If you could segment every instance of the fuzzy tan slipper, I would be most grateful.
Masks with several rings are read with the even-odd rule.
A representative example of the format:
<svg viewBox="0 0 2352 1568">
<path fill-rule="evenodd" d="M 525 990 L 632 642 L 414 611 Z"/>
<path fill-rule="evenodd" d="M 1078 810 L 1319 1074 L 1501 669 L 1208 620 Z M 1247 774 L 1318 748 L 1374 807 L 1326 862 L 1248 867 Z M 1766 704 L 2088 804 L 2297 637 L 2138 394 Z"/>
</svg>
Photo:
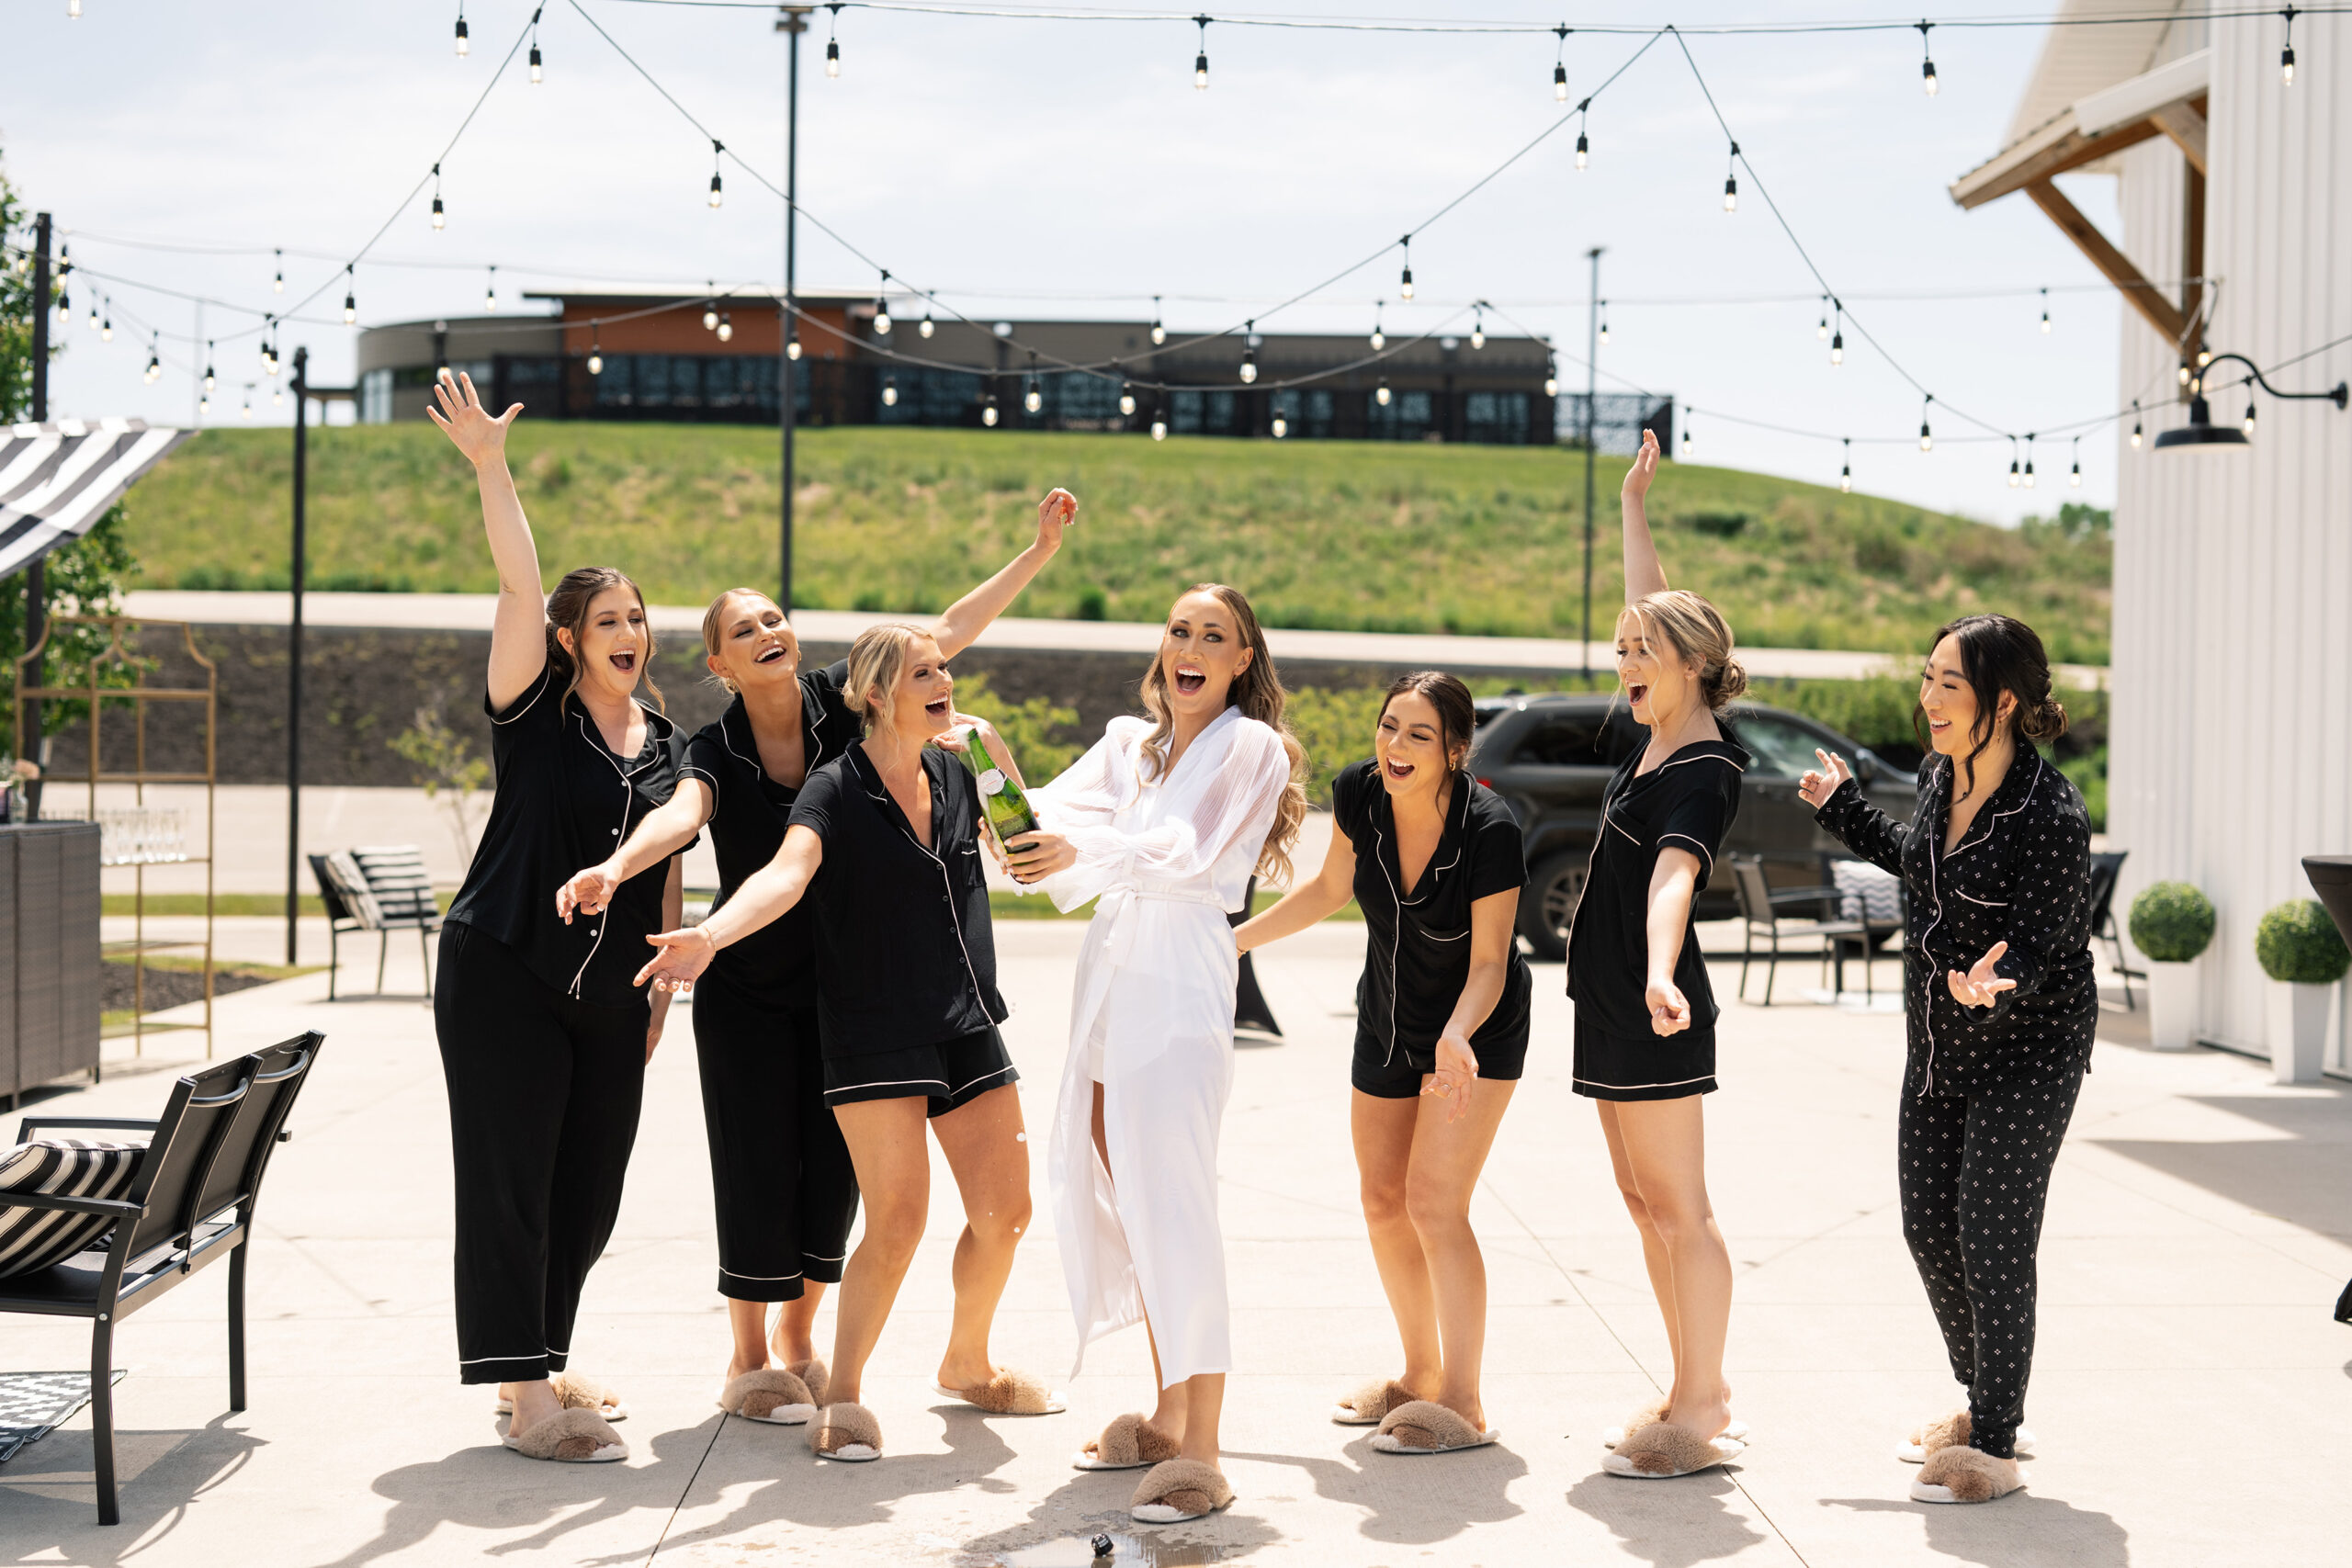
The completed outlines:
<svg viewBox="0 0 2352 1568">
<path fill-rule="evenodd" d="M 1412 1455 L 1436 1454 L 1488 1445 L 1498 1440 L 1498 1430 L 1475 1428 L 1456 1412 L 1434 1402 L 1414 1401 L 1396 1407 L 1386 1416 L 1370 1444 L 1376 1451 Z"/>
<path fill-rule="evenodd" d="M 808 1387 L 812 1404 L 821 1406 L 826 1403 L 826 1393 L 830 1379 L 828 1365 L 820 1359 L 812 1359 L 807 1361 L 787 1363 L 783 1370 L 801 1380 Z"/>
<path fill-rule="evenodd" d="M 1068 1407 L 1062 1398 L 1032 1375 L 1001 1368 L 987 1384 L 959 1390 L 934 1383 L 933 1392 L 944 1397 L 958 1400 L 993 1415 L 1035 1416 L 1062 1413 Z"/>
<path fill-rule="evenodd" d="M 1602 1446 L 1607 1449 L 1616 1449 L 1628 1432 L 1636 1431 L 1652 1422 L 1664 1420 L 1670 1407 L 1670 1395 L 1661 1395 L 1638 1409 L 1622 1425 L 1606 1428 L 1601 1435 Z M 1742 1443 L 1748 1441 L 1750 1430 L 1747 1423 L 1735 1418 L 1729 1422 L 1722 1435 Z"/>
<path fill-rule="evenodd" d="M 556 1374 L 550 1382 L 562 1409 L 592 1409 L 608 1423 L 626 1420 L 628 1409 L 610 1390 L 586 1377 L 566 1372 Z M 512 1416 L 513 1411 L 511 1401 L 502 1398 L 494 1401 L 493 1415 Z"/>
<path fill-rule="evenodd" d="M 610 1462 L 628 1459 L 628 1446 L 601 1416 L 589 1408 L 566 1409 L 520 1434 L 510 1432 L 504 1440 L 507 1447 L 533 1460 L 573 1463 Z"/>
<path fill-rule="evenodd" d="M 1908 1491 L 1913 1500 L 1935 1503 L 1984 1503 L 2023 1487 L 2027 1481 L 2026 1472 L 2011 1461 L 2005 1461 L 1969 1447 L 1953 1445 L 1931 1452 Z"/>
<path fill-rule="evenodd" d="M 1708 1470 L 1744 1452 L 1744 1444 L 1727 1437 L 1703 1438 L 1692 1430 L 1658 1420 L 1633 1432 L 1603 1459 L 1604 1470 L 1612 1474 L 1643 1479 L 1674 1478 Z"/>
<path fill-rule="evenodd" d="M 806 1382 L 790 1372 L 763 1368 L 729 1379 L 717 1399 L 720 1409 L 755 1421 L 796 1426 L 810 1420 L 817 1413 L 817 1401 Z"/>
<path fill-rule="evenodd" d="M 1973 1432 L 1971 1412 L 1964 1406 L 1945 1416 L 1916 1427 L 1895 1450 L 1895 1456 L 1903 1462 L 1919 1464 L 1942 1448 L 1967 1445 Z M 2013 1447 L 2018 1455 L 2030 1455 L 2037 1450 L 2034 1437 L 2030 1428 L 2020 1427 L 2014 1435 Z"/>
<path fill-rule="evenodd" d="M 1336 1425 L 1378 1425 L 1393 1408 L 1414 1402 L 1415 1397 L 1400 1382 L 1391 1379 L 1370 1382 L 1335 1405 L 1330 1418 Z"/>
<path fill-rule="evenodd" d="M 1222 1473 L 1210 1463 L 1176 1457 L 1156 1466 L 1140 1483 L 1131 1502 L 1130 1514 L 1138 1522 L 1153 1524 L 1179 1523 L 1201 1517 L 1230 1506 L 1235 1496 Z"/>
<path fill-rule="evenodd" d="M 871 1461 L 882 1456 L 882 1440 L 877 1419 L 868 1408 L 854 1403 L 827 1404 L 808 1427 L 812 1447 L 819 1457 L 851 1462 Z"/>
<path fill-rule="evenodd" d="M 1124 1470 L 1156 1465 L 1178 1457 L 1179 1444 L 1140 1414 L 1130 1413 L 1113 1419 L 1096 1439 L 1091 1440 L 1072 1461 L 1073 1468 L 1083 1470 Z"/>
</svg>

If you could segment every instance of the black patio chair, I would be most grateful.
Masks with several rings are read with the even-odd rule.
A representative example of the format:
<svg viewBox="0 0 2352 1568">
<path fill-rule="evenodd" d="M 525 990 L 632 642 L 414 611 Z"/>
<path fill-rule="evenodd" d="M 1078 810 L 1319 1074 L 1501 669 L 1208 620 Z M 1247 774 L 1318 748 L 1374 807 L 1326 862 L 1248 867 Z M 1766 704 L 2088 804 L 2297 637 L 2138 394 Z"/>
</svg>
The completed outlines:
<svg viewBox="0 0 2352 1568">
<path fill-rule="evenodd" d="M 2121 932 L 2111 906 L 2128 852 L 2100 852 L 2090 853 L 2086 899 L 2089 912 L 2088 934 L 2092 941 L 2105 940 L 2110 943 L 2114 957 L 2113 968 L 2122 981 L 2127 1011 L 2136 1010 L 2131 983 L 2133 978 L 2145 978 L 2144 972 L 2128 967 Z"/>
<path fill-rule="evenodd" d="M 1874 959 L 1884 941 L 1906 931 L 1909 916 L 1906 886 L 1900 878 L 1889 875 L 1866 861 L 1824 853 L 1823 862 L 1824 880 L 1836 886 L 1839 893 L 1838 916 L 1860 923 L 1860 933 L 1831 938 L 1840 954 L 1836 976 L 1836 989 L 1842 995 L 1843 955 L 1849 947 L 1863 967 L 1866 998 L 1874 1000 Z"/>
<path fill-rule="evenodd" d="M 380 933 L 377 995 L 382 994 L 390 931 L 413 928 L 418 931 L 428 999 L 433 992 L 430 937 L 440 930 L 444 920 L 419 848 L 407 846 L 356 847 L 333 855 L 309 857 L 330 919 L 331 957 L 330 1000 L 334 1000 L 339 937 L 343 932 L 372 931 Z"/>
<path fill-rule="evenodd" d="M 85 1317 L 93 1321 L 90 1386 L 98 1523 L 118 1524 L 111 1356 L 113 1336 L 120 1323 L 222 1257 L 228 1258 L 227 1314 L 231 1410 L 246 1408 L 244 1314 L 247 1258 L 259 1188 L 288 1113 L 323 1041 L 320 1032 L 311 1032 L 179 1078 L 156 1120 L 28 1115 L 19 1123 L 19 1144 L 48 1128 L 145 1131 L 152 1135 L 125 1200 L 108 1201 L 17 1190 L 0 1194 L 0 1205 L 110 1216 L 116 1223 L 78 1257 L 29 1274 L 0 1279 L 0 1312 Z"/>
<path fill-rule="evenodd" d="M 1733 873 L 1735 896 L 1747 929 L 1738 998 L 1744 1002 L 1750 964 L 1760 960 L 1767 964 L 1767 984 L 1762 1005 L 1770 1006 L 1783 936 L 1818 940 L 1818 950 L 1800 949 L 1787 956 L 1821 958 L 1826 979 L 1830 964 L 1837 964 L 1838 987 L 1842 990 L 1843 952 L 1839 938 L 1858 938 L 1865 931 L 1861 921 L 1835 919 L 1841 895 L 1834 886 L 1774 889 L 1769 884 L 1760 855 L 1735 855 L 1727 858 Z M 1769 949 L 1760 953 L 1756 946 L 1759 934 L 1770 942 Z M 1810 908 L 1811 916 L 1782 913 Z"/>
</svg>

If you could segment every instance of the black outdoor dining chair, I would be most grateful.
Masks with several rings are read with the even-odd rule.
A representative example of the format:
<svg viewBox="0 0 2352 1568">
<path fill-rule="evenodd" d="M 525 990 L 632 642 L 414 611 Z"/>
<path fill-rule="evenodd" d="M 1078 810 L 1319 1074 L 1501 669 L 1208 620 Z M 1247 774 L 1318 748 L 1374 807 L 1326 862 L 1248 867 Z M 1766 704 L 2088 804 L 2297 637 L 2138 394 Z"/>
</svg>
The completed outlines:
<svg viewBox="0 0 2352 1568">
<path fill-rule="evenodd" d="M 1770 886 L 1760 855 L 1727 856 L 1733 873 L 1735 896 L 1747 929 L 1738 997 L 1744 1001 L 1750 965 L 1757 961 L 1767 964 L 1767 982 L 1762 1005 L 1770 1006 L 1783 937 L 1811 939 L 1821 943 L 1817 949 L 1800 948 L 1786 954 L 1792 957 L 1818 957 L 1826 966 L 1836 962 L 1842 988 L 1843 955 L 1839 940 L 1861 937 L 1865 929 L 1861 921 L 1827 919 L 1838 909 L 1841 893 L 1835 886 L 1774 889 Z M 1756 943 L 1760 935 L 1770 943 L 1760 952 Z M 1811 915 L 1786 913 L 1809 909 Z"/>
<path fill-rule="evenodd" d="M 151 1135 L 123 1199 L 112 1200 L 12 1190 L 0 1192 L 0 1220 L 15 1208 L 104 1216 L 113 1222 L 76 1256 L 36 1271 L 0 1278 L 0 1312 L 84 1317 L 92 1320 L 91 1398 L 98 1523 L 119 1522 L 115 1472 L 112 1354 L 114 1332 L 124 1318 L 158 1300 L 198 1270 L 226 1257 L 230 1409 L 246 1408 L 244 1315 L 248 1254 L 258 1193 L 270 1155 L 323 1041 L 316 1031 L 178 1078 L 156 1120 L 28 1115 L 19 1123 L 20 1146 L 40 1131 L 62 1128 L 143 1132 Z"/>
<path fill-rule="evenodd" d="M 2136 1010 L 2131 982 L 2134 977 L 2144 978 L 2144 973 L 2129 967 L 2120 929 L 2112 906 L 2121 868 L 2129 852 L 2098 852 L 2090 853 L 2087 888 L 2088 932 L 2090 940 L 2109 942 L 2114 957 L 2113 968 L 2122 983 L 2127 1012 Z"/>
</svg>

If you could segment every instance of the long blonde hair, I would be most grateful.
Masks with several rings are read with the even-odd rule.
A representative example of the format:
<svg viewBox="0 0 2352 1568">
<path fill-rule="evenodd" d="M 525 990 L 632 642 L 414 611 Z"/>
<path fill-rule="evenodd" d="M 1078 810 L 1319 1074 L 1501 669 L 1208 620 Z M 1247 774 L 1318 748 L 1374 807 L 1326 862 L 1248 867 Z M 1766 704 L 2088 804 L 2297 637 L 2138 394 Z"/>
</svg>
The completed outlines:
<svg viewBox="0 0 2352 1568">
<path fill-rule="evenodd" d="M 888 698 L 904 673 L 911 643 L 916 637 L 930 638 L 933 635 L 927 628 L 906 623 L 882 623 L 865 628 L 853 643 L 848 658 L 846 683 L 842 696 L 858 716 L 862 735 L 870 736 L 876 728 L 890 728 Z M 886 699 L 878 717 L 871 698 L 878 693 Z"/>
<path fill-rule="evenodd" d="M 1720 611 L 1702 596 L 1686 590 L 1669 589 L 1644 595 L 1629 604 L 1620 618 L 1632 617 L 1653 644 L 1662 640 L 1682 658 L 1701 665 L 1698 680 L 1702 698 L 1711 710 L 1719 711 L 1747 692 L 1747 673 L 1734 656 L 1734 634 Z"/>
<path fill-rule="evenodd" d="M 1182 593 L 1210 592 L 1233 615 L 1242 642 L 1253 657 L 1230 684 L 1227 704 L 1275 731 L 1282 740 L 1290 766 L 1290 775 L 1256 866 L 1257 874 L 1272 882 L 1288 885 L 1294 874 L 1289 852 L 1297 840 L 1307 808 L 1305 781 L 1307 772 L 1306 754 L 1285 720 L 1286 696 L 1259 621 L 1240 591 L 1222 583 L 1204 582 L 1191 585 Z M 1165 773 L 1174 726 L 1162 660 L 1156 655 L 1141 683 L 1141 698 L 1155 726 L 1141 746 L 1148 769 L 1153 778 Z"/>
</svg>

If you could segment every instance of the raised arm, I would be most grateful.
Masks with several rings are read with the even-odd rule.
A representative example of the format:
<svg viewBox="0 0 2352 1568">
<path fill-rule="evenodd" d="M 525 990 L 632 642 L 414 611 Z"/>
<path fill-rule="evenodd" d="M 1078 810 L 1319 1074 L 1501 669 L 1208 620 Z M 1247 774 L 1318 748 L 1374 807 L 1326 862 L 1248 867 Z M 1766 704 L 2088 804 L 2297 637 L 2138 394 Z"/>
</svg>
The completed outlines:
<svg viewBox="0 0 2352 1568">
<path fill-rule="evenodd" d="M 425 411 L 476 468 L 485 529 L 500 583 L 488 671 L 488 692 L 493 709 L 503 709 L 537 681 L 546 665 L 546 608 L 535 545 L 504 457 L 507 431 L 524 407 L 519 401 L 493 419 L 483 407 L 469 375 L 454 378 L 445 369 L 434 387 L 435 403 Z"/>
<path fill-rule="evenodd" d="M 930 628 L 944 658 L 952 660 L 970 645 L 1028 584 L 1060 547 L 1064 532 L 1074 524 L 1078 503 L 1068 491 L 1057 488 L 1039 502 L 1037 536 L 1033 543 L 1007 565 L 950 606 Z"/>
<path fill-rule="evenodd" d="M 1334 822 L 1323 865 L 1316 876 L 1288 890 L 1272 908 L 1244 922 L 1236 931 L 1238 949 L 1244 953 L 1303 931 L 1337 912 L 1351 897 L 1356 859 L 1351 840 Z"/>
<path fill-rule="evenodd" d="M 822 841 L 812 829 L 797 825 L 788 828 L 783 843 L 770 863 L 745 879 L 733 897 L 697 925 L 650 935 L 647 940 L 661 951 L 636 975 L 635 985 L 652 981 L 658 991 L 687 990 L 712 960 L 718 950 L 757 931 L 792 909 L 801 898 L 822 862 Z"/>
<path fill-rule="evenodd" d="M 646 816 L 619 850 L 605 862 L 579 872 L 558 889 L 555 897 L 558 915 L 569 925 L 575 911 L 591 916 L 603 913 L 618 886 L 687 845 L 711 816 L 714 802 L 709 784 L 698 775 L 682 774 L 670 800 Z"/>
<path fill-rule="evenodd" d="M 1660 453 L 1655 432 L 1644 430 L 1642 446 L 1627 472 L 1621 491 L 1626 598 L 1629 604 L 1649 593 L 1664 591 L 1669 586 L 1650 534 L 1645 511 L 1645 497 L 1657 471 Z"/>
</svg>

